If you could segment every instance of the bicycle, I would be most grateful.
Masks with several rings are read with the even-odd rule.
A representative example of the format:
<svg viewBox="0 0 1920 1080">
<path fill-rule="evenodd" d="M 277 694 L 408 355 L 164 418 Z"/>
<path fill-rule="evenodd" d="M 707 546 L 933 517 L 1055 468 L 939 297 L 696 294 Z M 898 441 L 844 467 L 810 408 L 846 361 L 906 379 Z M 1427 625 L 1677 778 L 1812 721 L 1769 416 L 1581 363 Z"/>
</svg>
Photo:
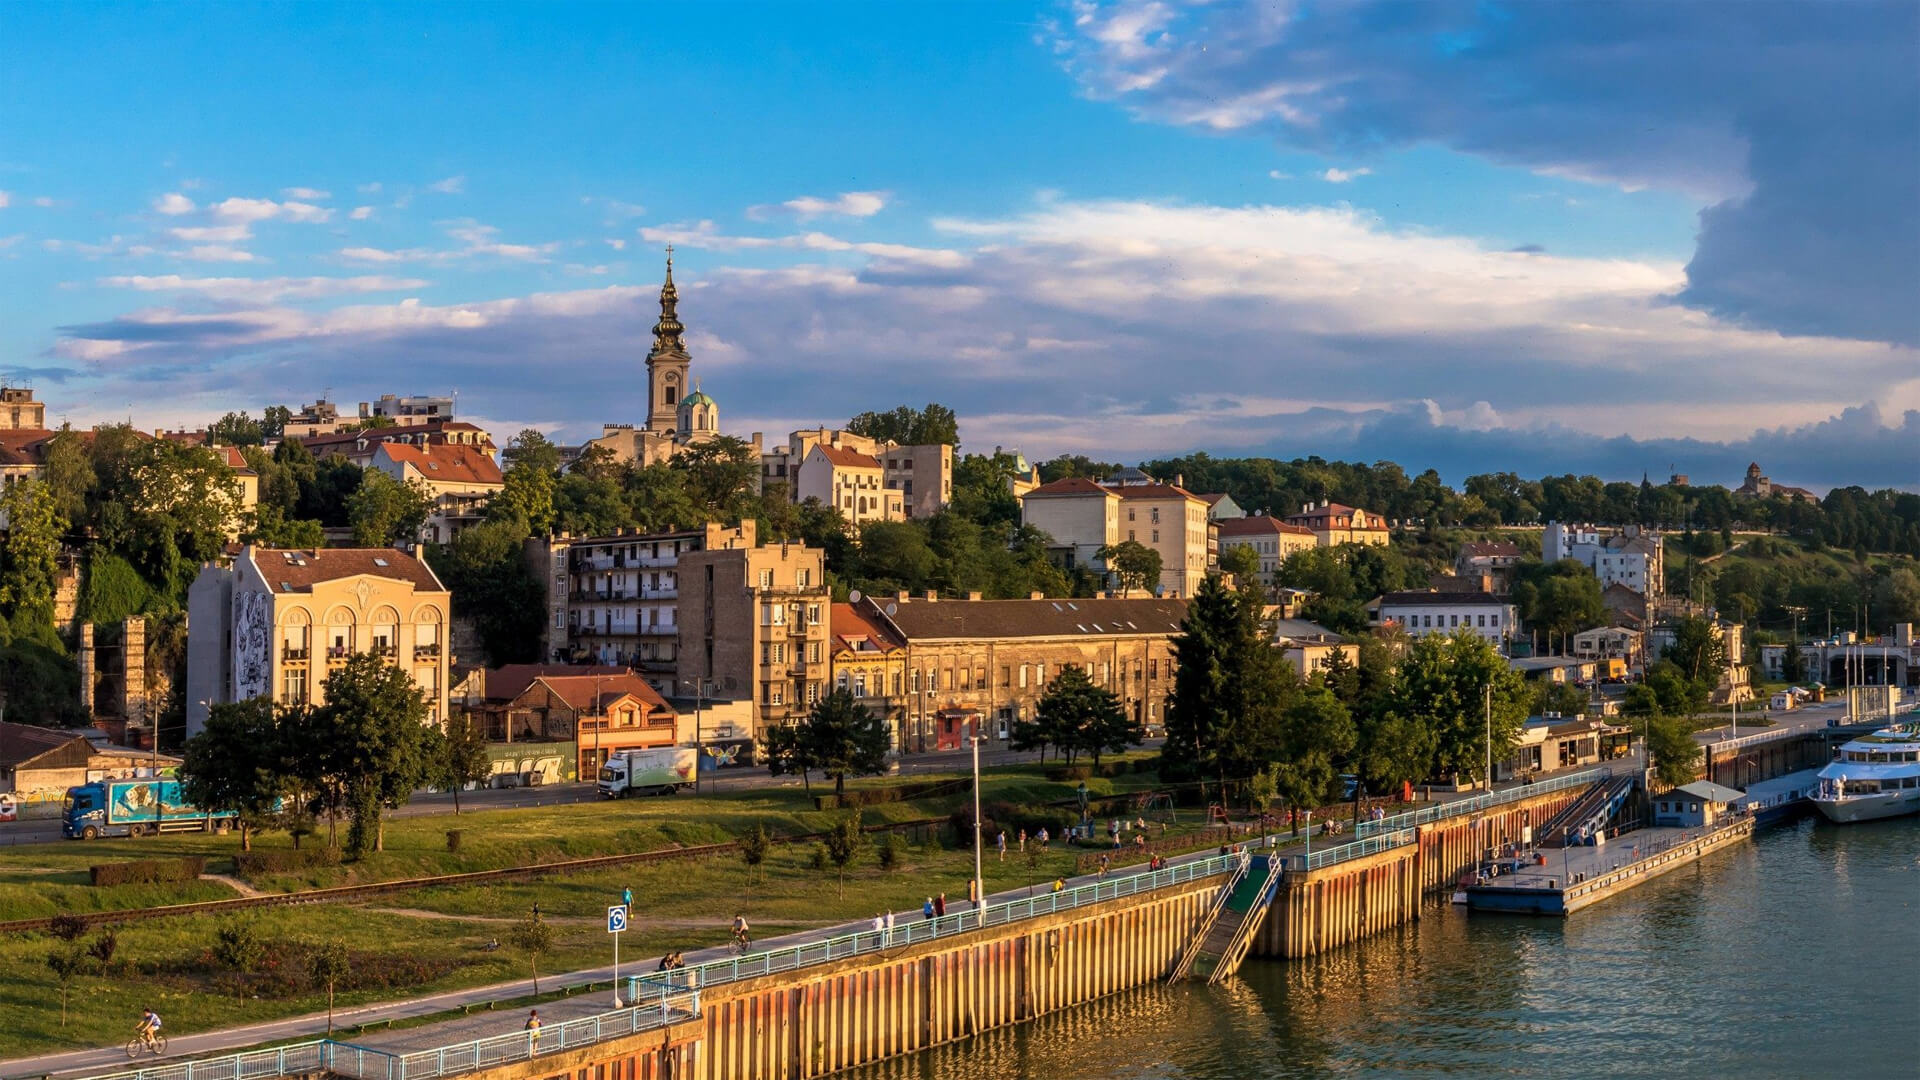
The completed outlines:
<svg viewBox="0 0 1920 1080">
<path fill-rule="evenodd" d="M 752 951 L 753 943 L 751 936 L 745 933 L 738 933 L 733 936 L 727 944 L 728 951 L 735 955 L 744 955 Z"/>
<path fill-rule="evenodd" d="M 130 1039 L 126 1046 L 126 1053 L 129 1058 L 136 1058 L 143 1050 L 149 1050 L 156 1056 L 164 1055 L 167 1043 L 166 1036 L 156 1032 L 150 1038 L 137 1035 Z"/>
</svg>

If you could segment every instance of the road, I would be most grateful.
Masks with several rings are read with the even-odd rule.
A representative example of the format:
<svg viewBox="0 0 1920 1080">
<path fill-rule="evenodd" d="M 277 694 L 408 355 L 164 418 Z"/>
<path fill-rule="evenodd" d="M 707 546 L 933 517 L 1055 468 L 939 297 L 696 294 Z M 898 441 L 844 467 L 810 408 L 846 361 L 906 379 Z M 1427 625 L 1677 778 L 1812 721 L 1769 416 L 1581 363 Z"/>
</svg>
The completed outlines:
<svg viewBox="0 0 1920 1080">
<path fill-rule="evenodd" d="M 461 793 L 460 809 L 511 809 L 591 802 L 600 797 L 592 783 L 567 783 L 549 786 L 508 789 L 486 789 Z M 702 774 L 700 790 L 729 792 L 749 789 L 804 786 L 798 777 L 771 777 L 762 766 L 728 769 L 718 774 Z M 49 843 L 64 840 L 58 816 L 0 823 L 0 847 Z M 967 771 L 972 765 L 969 751 L 954 750 L 911 755 L 901 759 L 900 775 Z M 388 812 L 388 819 L 443 815 L 455 812 L 451 793 L 418 793 L 407 804 Z M 1038 761 L 1037 753 L 1002 750 L 982 750 L 982 768 Z M 1162 740 L 1152 740 L 1143 748 L 1156 749 Z"/>
</svg>

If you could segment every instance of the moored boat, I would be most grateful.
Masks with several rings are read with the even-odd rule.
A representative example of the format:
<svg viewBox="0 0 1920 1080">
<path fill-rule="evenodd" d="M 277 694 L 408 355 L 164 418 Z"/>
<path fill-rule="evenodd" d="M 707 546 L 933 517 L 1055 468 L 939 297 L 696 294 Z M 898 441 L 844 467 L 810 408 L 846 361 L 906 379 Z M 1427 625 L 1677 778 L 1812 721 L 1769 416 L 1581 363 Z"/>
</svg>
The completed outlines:
<svg viewBox="0 0 1920 1080">
<path fill-rule="evenodd" d="M 1811 802 L 1829 819 L 1839 824 L 1920 813 L 1920 722 L 1890 726 L 1845 743 L 1834 761 L 1819 771 L 1819 786 L 1811 795 Z"/>
</svg>

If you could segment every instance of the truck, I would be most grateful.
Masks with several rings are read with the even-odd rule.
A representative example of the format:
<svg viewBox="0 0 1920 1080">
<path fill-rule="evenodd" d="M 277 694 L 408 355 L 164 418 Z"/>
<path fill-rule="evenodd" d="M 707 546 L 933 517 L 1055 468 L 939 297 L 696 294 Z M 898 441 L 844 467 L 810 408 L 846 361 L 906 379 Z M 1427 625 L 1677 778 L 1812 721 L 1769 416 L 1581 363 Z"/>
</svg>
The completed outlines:
<svg viewBox="0 0 1920 1080">
<path fill-rule="evenodd" d="M 698 753 L 693 747 L 668 747 L 664 748 L 625 750 L 613 754 L 599 771 L 597 789 L 607 798 L 625 797 L 636 793 L 670 795 L 694 786 Z"/>
<path fill-rule="evenodd" d="M 100 837 L 149 835 L 169 831 L 227 832 L 237 817 L 234 811 L 207 811 L 192 806 L 183 798 L 178 780 L 147 778 L 96 781 L 68 788 L 63 805 L 63 834 L 69 839 L 95 839 Z"/>
</svg>

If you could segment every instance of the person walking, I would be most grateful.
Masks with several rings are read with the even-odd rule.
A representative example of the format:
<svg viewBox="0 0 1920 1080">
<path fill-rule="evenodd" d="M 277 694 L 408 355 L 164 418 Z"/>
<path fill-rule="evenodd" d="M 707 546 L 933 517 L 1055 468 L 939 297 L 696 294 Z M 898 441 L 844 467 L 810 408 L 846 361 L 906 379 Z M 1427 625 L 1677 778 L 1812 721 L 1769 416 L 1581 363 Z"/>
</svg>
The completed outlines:
<svg viewBox="0 0 1920 1080">
<path fill-rule="evenodd" d="M 542 1024 L 537 1009 L 533 1009 L 524 1024 L 524 1029 L 528 1034 L 530 1050 L 530 1054 L 537 1054 L 540 1034 Z"/>
<path fill-rule="evenodd" d="M 936 917 L 936 907 L 933 897 L 929 896 L 923 905 L 923 918 L 930 921 Z"/>
<path fill-rule="evenodd" d="M 876 935 L 880 935 L 884 928 L 884 917 L 880 914 L 876 914 L 871 921 L 871 929 Z"/>
<path fill-rule="evenodd" d="M 1103 853 L 1100 857 L 1097 872 L 1097 877 L 1104 878 L 1108 872 L 1110 861 L 1110 855 Z"/>
<path fill-rule="evenodd" d="M 997 833 L 996 842 L 998 861 L 1004 862 L 1005 856 L 1007 852 L 1007 836 L 1005 831 L 1002 830 Z"/>
<path fill-rule="evenodd" d="M 1046 852 L 1050 851 L 1050 830 L 1043 826 L 1039 831 L 1038 835 L 1038 839 L 1042 852 Z"/>
<path fill-rule="evenodd" d="M 1024 855 L 1027 839 L 1027 831 L 1023 827 L 1018 834 L 1018 851 Z"/>
<path fill-rule="evenodd" d="M 890 909 L 883 914 L 883 940 L 886 944 L 890 945 L 895 923 L 894 914 Z"/>
<path fill-rule="evenodd" d="M 936 917 L 942 917 L 946 914 L 947 902 L 944 891 L 935 896 L 935 913 Z"/>
</svg>

